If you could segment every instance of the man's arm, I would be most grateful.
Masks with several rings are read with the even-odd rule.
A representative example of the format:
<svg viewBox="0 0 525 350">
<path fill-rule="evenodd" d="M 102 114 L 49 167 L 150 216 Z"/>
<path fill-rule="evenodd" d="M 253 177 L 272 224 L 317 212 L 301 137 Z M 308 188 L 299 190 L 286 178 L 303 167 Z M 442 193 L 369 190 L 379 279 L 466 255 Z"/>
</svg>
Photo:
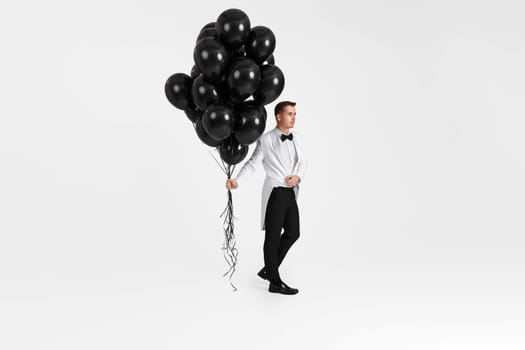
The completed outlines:
<svg viewBox="0 0 525 350">
<path fill-rule="evenodd" d="M 240 183 L 244 182 L 246 176 L 252 173 L 256 170 L 256 166 L 261 162 L 264 157 L 262 146 L 261 136 L 257 141 L 256 147 L 253 153 L 250 158 L 243 166 L 240 170 L 235 180 L 236 182 Z"/>
<path fill-rule="evenodd" d="M 296 167 L 295 172 L 291 175 L 295 175 L 299 177 L 299 181 L 298 182 L 300 183 L 304 177 L 304 175 L 306 172 L 308 166 L 308 162 L 303 151 L 302 142 L 302 136 L 296 132 L 294 132 L 294 136 L 296 137 L 296 141 L 297 147 L 296 147 L 298 155 L 298 163 Z"/>
</svg>

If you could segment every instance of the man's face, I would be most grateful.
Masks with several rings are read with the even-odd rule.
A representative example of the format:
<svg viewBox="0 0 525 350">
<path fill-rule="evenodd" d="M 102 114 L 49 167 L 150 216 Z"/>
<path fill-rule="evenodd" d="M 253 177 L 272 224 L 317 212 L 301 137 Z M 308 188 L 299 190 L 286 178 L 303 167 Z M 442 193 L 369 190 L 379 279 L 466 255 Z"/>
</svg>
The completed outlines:
<svg viewBox="0 0 525 350">
<path fill-rule="evenodd" d="M 285 128 L 293 128 L 295 123 L 296 115 L 296 111 L 295 106 L 293 106 L 287 105 L 277 116 L 277 121 L 279 126 Z"/>
</svg>

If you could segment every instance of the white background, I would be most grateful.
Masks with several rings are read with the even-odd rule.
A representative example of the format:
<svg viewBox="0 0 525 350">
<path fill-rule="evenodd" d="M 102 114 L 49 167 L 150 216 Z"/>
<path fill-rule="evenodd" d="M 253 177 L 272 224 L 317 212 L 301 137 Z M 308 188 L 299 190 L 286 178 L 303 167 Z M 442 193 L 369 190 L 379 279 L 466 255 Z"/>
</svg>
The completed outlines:
<svg viewBox="0 0 525 350">
<path fill-rule="evenodd" d="M 355 2 L 213 1 L 106 1 L 37 1 L 2 3 L 0 11 L 1 60 L 0 71 L 0 348 L 5 349 L 276 349 L 320 348 L 335 349 L 523 349 L 525 345 L 524 219 L 525 43 L 524 6 L 518 1 L 370 1 Z M 295 297 L 267 293 L 267 285 L 255 275 L 263 263 L 262 245 L 265 232 L 259 230 L 260 194 L 264 173 L 262 166 L 234 195 L 239 262 L 232 281 L 240 289 L 234 293 L 223 273 L 228 269 L 221 250 L 223 239 L 221 212 L 226 204 L 225 178 L 205 145 L 199 141 L 183 112 L 172 107 L 164 96 L 164 81 L 174 72 L 189 72 L 193 64 L 192 52 L 199 29 L 229 7 L 243 8 L 254 24 L 270 26 L 277 38 L 276 63 L 285 73 L 286 85 L 280 98 L 297 101 L 297 130 L 302 132 L 310 166 L 302 184 L 300 196 L 301 235 L 280 268 L 283 280 L 300 291 Z M 274 127 L 272 102 L 266 131 Z"/>
</svg>

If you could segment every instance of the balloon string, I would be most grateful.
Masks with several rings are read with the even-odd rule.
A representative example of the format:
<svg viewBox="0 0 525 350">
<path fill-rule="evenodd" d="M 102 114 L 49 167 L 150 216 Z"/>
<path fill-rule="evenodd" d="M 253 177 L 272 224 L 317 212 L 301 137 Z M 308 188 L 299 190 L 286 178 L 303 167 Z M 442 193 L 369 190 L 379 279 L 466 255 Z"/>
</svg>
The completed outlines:
<svg viewBox="0 0 525 350">
<path fill-rule="evenodd" d="M 224 257 L 230 268 L 222 275 L 224 277 L 229 274 L 229 282 L 235 292 L 237 289 L 232 282 L 232 276 L 235 271 L 238 258 L 238 250 L 236 247 L 236 241 L 234 231 L 234 220 L 237 219 L 234 215 L 232 193 L 228 188 L 227 195 L 228 199 L 227 204 L 224 210 L 220 215 L 221 219 L 224 215 L 223 227 L 224 233 L 224 241 L 222 247 Z M 235 165 L 225 164 L 221 157 L 222 166 L 212 154 L 212 156 L 215 160 L 221 169 L 226 175 L 228 179 L 230 179 L 235 169 Z"/>
<path fill-rule="evenodd" d="M 224 230 L 225 238 L 222 249 L 223 249 L 223 255 L 229 266 L 229 268 L 223 276 L 223 277 L 229 274 L 229 281 L 230 285 L 234 288 L 234 291 L 238 291 L 231 281 L 234 272 L 236 267 L 238 251 L 236 247 L 236 241 L 234 233 L 234 224 L 233 207 L 231 191 L 228 189 L 228 198 L 227 209 L 223 225 Z"/>
</svg>

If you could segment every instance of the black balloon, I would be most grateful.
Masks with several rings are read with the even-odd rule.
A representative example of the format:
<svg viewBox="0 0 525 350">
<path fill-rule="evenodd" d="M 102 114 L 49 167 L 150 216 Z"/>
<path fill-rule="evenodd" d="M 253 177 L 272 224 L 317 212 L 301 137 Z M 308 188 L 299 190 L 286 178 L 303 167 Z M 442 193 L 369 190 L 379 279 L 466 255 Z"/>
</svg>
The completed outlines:
<svg viewBox="0 0 525 350">
<path fill-rule="evenodd" d="M 235 9 L 231 8 L 221 13 L 217 19 L 216 24 L 216 30 L 219 38 L 229 49 L 236 49 L 241 47 L 247 40 L 251 29 L 250 26 L 250 21 L 246 13 L 239 9 Z"/>
<path fill-rule="evenodd" d="M 197 134 L 200 140 L 207 145 L 212 147 L 216 147 L 220 145 L 221 141 L 215 139 L 210 136 L 207 132 L 203 126 L 201 117 L 196 122 L 194 127 Z"/>
<path fill-rule="evenodd" d="M 215 28 L 215 22 L 210 22 L 201 29 L 201 31 L 200 31 L 196 41 L 198 42 L 201 39 L 205 37 L 217 37 L 217 32 Z"/>
<path fill-rule="evenodd" d="M 262 64 L 263 65 L 272 64 L 270 65 L 275 65 L 275 60 L 273 55 L 272 55 L 266 59 Z"/>
<path fill-rule="evenodd" d="M 214 81 L 220 79 L 221 76 L 225 71 L 228 66 L 230 59 L 229 54 L 225 47 L 216 39 L 212 37 L 205 37 L 196 44 L 193 55 L 194 56 L 194 60 L 200 71 L 209 79 Z"/>
<path fill-rule="evenodd" d="M 196 66 L 198 65 L 193 65 L 193 67 L 192 67 L 190 75 L 192 79 L 193 79 L 200 75 L 201 73 L 198 67 Z"/>
<path fill-rule="evenodd" d="M 250 58 L 259 64 L 263 63 L 267 58 L 271 56 L 274 51 L 276 42 L 275 37 L 272 31 L 268 28 L 264 26 L 256 26 L 251 29 L 248 39 L 245 45 L 246 56 Z"/>
<path fill-rule="evenodd" d="M 250 144 L 257 140 L 261 136 L 265 129 L 266 125 L 266 119 L 259 107 L 261 107 L 253 103 L 245 103 L 240 105 L 236 111 L 235 118 L 236 121 L 234 129 L 234 134 L 239 143 L 246 145 Z"/>
<path fill-rule="evenodd" d="M 203 113 L 204 112 L 195 108 L 187 108 L 186 110 L 185 108 L 185 113 L 189 120 L 194 123 L 202 116 Z"/>
<path fill-rule="evenodd" d="M 261 77 L 259 66 L 253 61 L 247 58 L 237 58 L 232 64 L 228 71 L 226 83 L 228 88 L 228 92 L 233 101 L 242 101 L 254 93 L 258 87 Z"/>
<path fill-rule="evenodd" d="M 191 77 L 186 74 L 182 73 L 175 73 L 168 78 L 165 84 L 165 93 L 167 98 L 172 105 L 179 109 L 183 110 L 189 107 L 195 107 L 192 101 L 191 92 L 192 81 Z"/>
<path fill-rule="evenodd" d="M 233 165 L 240 163 L 246 156 L 248 152 L 249 146 L 240 144 L 236 139 L 234 135 L 231 136 L 222 141 L 218 148 L 221 159 L 228 164 Z"/>
<path fill-rule="evenodd" d="M 273 65 L 262 65 L 261 68 L 261 80 L 258 88 L 253 95 L 255 100 L 258 104 L 265 105 L 270 103 L 276 99 L 281 93 L 284 88 L 284 76 L 281 70 L 277 66 Z"/>
<path fill-rule="evenodd" d="M 192 90 L 192 96 L 194 104 L 201 110 L 203 111 L 211 104 L 219 101 L 219 95 L 214 85 L 210 82 L 201 74 L 193 81 Z"/>
<path fill-rule="evenodd" d="M 203 114 L 202 119 L 203 126 L 210 136 L 218 140 L 223 140 L 228 137 L 231 133 L 235 124 L 234 115 L 233 109 L 228 105 L 224 103 L 214 103 L 209 106 Z"/>
<path fill-rule="evenodd" d="M 262 104 L 259 109 L 260 109 L 262 114 L 263 114 L 265 121 L 266 123 L 267 117 L 267 112 L 264 106 Z"/>
<path fill-rule="evenodd" d="M 210 22 L 204 26 L 201 30 L 201 31 L 207 28 L 215 28 L 215 22 Z"/>
<path fill-rule="evenodd" d="M 267 112 L 264 106 L 255 102 L 254 100 L 247 100 L 243 102 L 243 105 L 248 105 L 255 106 L 261 113 L 264 117 L 266 123 L 267 116 Z"/>
</svg>

